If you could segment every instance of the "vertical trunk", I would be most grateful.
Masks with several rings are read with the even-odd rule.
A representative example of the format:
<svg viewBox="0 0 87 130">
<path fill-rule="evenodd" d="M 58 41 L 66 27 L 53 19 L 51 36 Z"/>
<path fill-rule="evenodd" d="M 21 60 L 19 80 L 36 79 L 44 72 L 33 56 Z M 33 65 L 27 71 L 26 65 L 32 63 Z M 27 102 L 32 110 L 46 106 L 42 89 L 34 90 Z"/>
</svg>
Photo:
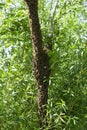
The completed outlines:
<svg viewBox="0 0 87 130">
<path fill-rule="evenodd" d="M 49 78 L 50 74 L 49 59 L 47 52 L 43 49 L 42 44 L 42 37 L 40 27 L 38 15 L 38 0 L 25 0 L 26 3 L 28 8 L 29 14 L 30 26 L 31 34 L 33 45 L 33 55 L 34 69 L 35 77 L 37 82 L 38 88 L 38 112 L 39 118 L 40 128 L 43 130 L 44 130 L 46 125 L 47 125 L 46 114 L 46 109 L 48 108 L 46 108 L 48 96 L 48 92 Z"/>
</svg>

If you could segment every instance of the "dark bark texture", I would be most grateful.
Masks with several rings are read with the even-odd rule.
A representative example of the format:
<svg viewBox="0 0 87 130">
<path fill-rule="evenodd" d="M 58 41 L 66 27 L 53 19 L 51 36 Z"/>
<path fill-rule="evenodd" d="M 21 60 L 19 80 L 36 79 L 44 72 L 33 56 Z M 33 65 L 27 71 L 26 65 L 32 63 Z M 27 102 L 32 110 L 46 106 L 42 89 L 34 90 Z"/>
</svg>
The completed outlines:
<svg viewBox="0 0 87 130">
<path fill-rule="evenodd" d="M 25 0 L 26 3 L 28 8 L 29 14 L 30 27 L 32 40 L 33 46 L 33 55 L 34 71 L 35 77 L 37 82 L 38 90 L 38 111 L 40 127 L 42 130 L 46 130 L 45 129 L 46 124 L 47 126 L 46 113 L 47 108 L 46 108 L 48 96 L 48 90 L 49 82 L 50 70 L 49 61 L 49 57 L 47 53 L 46 49 L 43 49 L 42 41 L 42 37 L 40 27 L 38 15 L 38 0 Z"/>
</svg>

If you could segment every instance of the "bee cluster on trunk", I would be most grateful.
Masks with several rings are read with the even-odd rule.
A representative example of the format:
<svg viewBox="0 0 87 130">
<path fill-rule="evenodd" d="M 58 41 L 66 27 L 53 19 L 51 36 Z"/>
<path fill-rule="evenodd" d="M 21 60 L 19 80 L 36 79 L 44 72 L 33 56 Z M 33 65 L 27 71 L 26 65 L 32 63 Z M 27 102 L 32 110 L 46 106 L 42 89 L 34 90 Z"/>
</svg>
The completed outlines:
<svg viewBox="0 0 87 130">
<path fill-rule="evenodd" d="M 44 87 L 48 86 L 48 82 L 50 74 L 50 68 L 49 61 L 50 59 L 48 55 L 48 48 L 44 48 L 46 49 L 42 49 L 44 50 L 40 53 L 42 54 L 37 55 L 39 54 L 34 55 L 34 71 L 35 77 L 38 82 L 38 86 L 43 86 Z"/>
</svg>

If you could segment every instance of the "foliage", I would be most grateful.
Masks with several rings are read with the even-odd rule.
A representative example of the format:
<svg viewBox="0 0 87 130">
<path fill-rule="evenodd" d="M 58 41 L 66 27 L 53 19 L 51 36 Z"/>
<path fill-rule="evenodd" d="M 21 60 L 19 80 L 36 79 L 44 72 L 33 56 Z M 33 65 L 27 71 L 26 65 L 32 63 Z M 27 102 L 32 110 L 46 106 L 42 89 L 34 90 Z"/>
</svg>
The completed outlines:
<svg viewBox="0 0 87 130">
<path fill-rule="evenodd" d="M 87 80 L 87 50 L 86 35 L 87 31 L 86 29 L 87 25 L 86 20 L 86 14 L 87 10 L 83 4 L 82 0 L 71 1 L 67 1 L 61 0 L 57 6 L 56 11 L 53 22 L 54 22 L 54 36 L 52 40 L 53 50 L 49 54 L 51 57 L 50 61 L 52 72 L 51 70 L 51 75 L 49 83 L 50 84 L 49 89 L 48 112 L 48 118 L 49 122 L 48 127 L 52 127 L 56 130 L 86 130 L 87 122 Z M 0 17 L 0 26 L 1 24 L 0 33 L 0 39 L 1 37 L 0 44 L 0 130 L 6 130 L 35 130 L 39 129 L 38 123 L 37 110 L 37 89 L 35 80 L 33 75 L 32 60 L 32 48 L 31 43 L 30 32 L 28 24 L 28 20 L 26 8 L 24 4 L 21 0 L 12 2 L 8 0 L 5 2 L 1 1 L 0 8 L 1 12 Z M 51 11 L 56 1 L 51 2 L 46 0 L 43 1 L 39 0 L 39 13 L 41 26 L 43 37 L 43 42 L 45 43 L 49 40 L 48 36 L 51 31 Z"/>
</svg>

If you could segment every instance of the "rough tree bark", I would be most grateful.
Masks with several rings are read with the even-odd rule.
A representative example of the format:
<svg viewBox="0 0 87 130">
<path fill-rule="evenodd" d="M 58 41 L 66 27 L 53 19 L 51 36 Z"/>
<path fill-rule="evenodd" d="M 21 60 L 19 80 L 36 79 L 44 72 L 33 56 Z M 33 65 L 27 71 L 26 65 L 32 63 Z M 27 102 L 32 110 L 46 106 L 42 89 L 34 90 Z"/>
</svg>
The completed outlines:
<svg viewBox="0 0 87 130">
<path fill-rule="evenodd" d="M 47 108 L 46 108 L 48 96 L 48 90 L 49 82 L 50 70 L 49 61 L 49 57 L 46 50 L 43 48 L 42 41 L 42 36 L 39 22 L 38 13 L 38 0 L 25 0 L 26 3 L 28 8 L 29 14 L 30 27 L 32 40 L 33 46 L 33 56 L 34 68 L 34 72 L 37 83 L 38 89 L 38 110 L 39 120 L 40 128 L 43 130 L 45 129 L 45 126 L 47 126 L 46 113 Z"/>
</svg>

